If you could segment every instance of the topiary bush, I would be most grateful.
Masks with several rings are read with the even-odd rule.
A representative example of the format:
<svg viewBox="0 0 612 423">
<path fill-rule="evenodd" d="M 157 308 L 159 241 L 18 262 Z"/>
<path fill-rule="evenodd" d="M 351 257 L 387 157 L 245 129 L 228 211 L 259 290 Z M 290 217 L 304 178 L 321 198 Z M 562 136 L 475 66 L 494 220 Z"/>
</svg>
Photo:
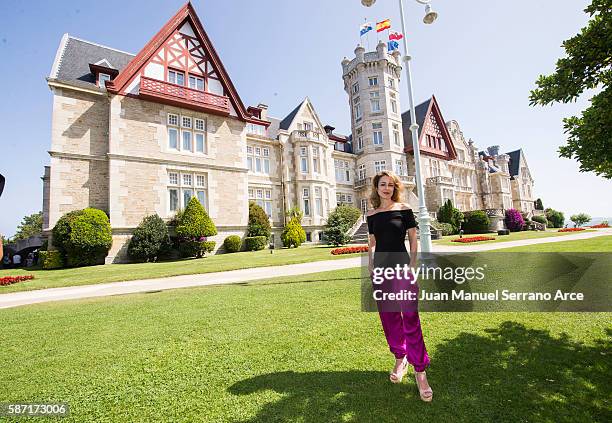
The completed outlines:
<svg viewBox="0 0 612 423">
<path fill-rule="evenodd" d="M 223 247 L 226 253 L 234 253 L 240 251 L 242 243 L 242 238 L 241 240 L 240 236 L 235 235 L 231 235 L 227 237 L 226 237 L 223 244 Z"/>
<path fill-rule="evenodd" d="M 62 268 L 64 265 L 64 260 L 61 252 L 57 250 L 52 250 L 48 251 L 39 251 L 39 261 L 42 265 L 42 268 L 47 270 L 52 269 Z"/>
<path fill-rule="evenodd" d="M 347 233 L 360 217 L 361 213 L 359 209 L 349 205 L 341 204 L 334 209 L 330 214 L 327 220 L 323 235 L 328 244 L 335 246 L 345 245 L 349 242 L 351 238 Z"/>
<path fill-rule="evenodd" d="M 512 232 L 516 232 L 521 231 L 525 223 L 523 217 L 519 211 L 513 208 L 505 210 L 505 217 L 504 221 L 508 229 Z"/>
<path fill-rule="evenodd" d="M 463 225 L 465 232 L 470 234 L 487 233 L 490 224 L 490 220 L 486 213 L 482 210 L 479 210 L 466 213 L 465 218 Z"/>
<path fill-rule="evenodd" d="M 440 208 L 438 212 L 437 219 L 440 223 L 446 223 L 451 225 L 453 229 L 453 233 L 458 233 L 461 225 L 464 219 L 464 214 L 458 209 L 453 206 L 452 202 L 449 198 Z"/>
<path fill-rule="evenodd" d="M 146 216 L 135 230 L 128 246 L 128 253 L 129 257 L 135 260 L 149 262 L 158 260 L 160 256 L 168 254 L 171 246 L 170 241 L 168 227 L 164 221 L 156 214 L 152 215 Z"/>
<path fill-rule="evenodd" d="M 249 217 L 247 231 L 247 237 L 251 237 L 262 236 L 269 238 L 271 234 L 271 228 L 268 217 L 266 213 L 263 208 L 258 205 L 254 202 L 249 202 Z"/>
<path fill-rule="evenodd" d="M 256 236 L 252 237 L 247 237 L 244 239 L 245 251 L 255 251 L 264 249 L 266 246 L 269 238 L 265 236 Z"/>
<path fill-rule="evenodd" d="M 214 249 L 215 241 L 206 241 L 206 237 L 217 235 L 217 229 L 205 210 L 196 197 L 192 197 L 187 206 L 178 220 L 175 231 L 179 239 L 179 252 L 184 257 L 203 257 L 206 252 L 210 252 Z"/>
<path fill-rule="evenodd" d="M 53 237 L 53 243 L 63 256 L 69 266 L 79 266 L 99 264 L 103 263 L 104 258 L 107 254 L 112 244 L 112 235 L 110 223 L 107 215 L 101 210 L 90 208 L 69 212 L 60 219 L 52 231 Z"/>
<path fill-rule="evenodd" d="M 531 220 L 542 224 L 547 224 L 547 220 L 545 216 L 536 215 L 531 218 Z"/>
<path fill-rule="evenodd" d="M 294 247 L 299 247 L 306 240 L 306 236 L 305 232 L 300 223 L 300 219 L 296 216 L 291 218 L 288 224 L 285 226 L 281 235 L 281 239 L 284 246 L 289 248 Z"/>
</svg>

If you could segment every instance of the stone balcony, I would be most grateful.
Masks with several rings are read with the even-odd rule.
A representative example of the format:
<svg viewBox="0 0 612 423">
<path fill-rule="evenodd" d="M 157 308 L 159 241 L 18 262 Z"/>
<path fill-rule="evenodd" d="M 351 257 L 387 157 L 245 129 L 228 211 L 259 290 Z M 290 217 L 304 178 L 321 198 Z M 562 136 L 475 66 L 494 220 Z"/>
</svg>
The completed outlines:
<svg viewBox="0 0 612 423">
<path fill-rule="evenodd" d="M 430 177 L 426 179 L 426 184 L 429 185 L 454 185 L 453 179 L 451 177 L 441 176 L 433 176 L 435 177 Z"/>
<path fill-rule="evenodd" d="M 218 95 L 155 79 L 142 76 L 140 80 L 139 95 L 143 98 L 162 103 L 220 115 L 227 116 L 230 114 L 230 103 L 228 97 Z"/>
<path fill-rule="evenodd" d="M 310 130 L 295 130 L 291 132 L 291 138 L 295 141 L 316 141 L 323 142 L 325 139 L 324 135 L 318 132 Z"/>
</svg>

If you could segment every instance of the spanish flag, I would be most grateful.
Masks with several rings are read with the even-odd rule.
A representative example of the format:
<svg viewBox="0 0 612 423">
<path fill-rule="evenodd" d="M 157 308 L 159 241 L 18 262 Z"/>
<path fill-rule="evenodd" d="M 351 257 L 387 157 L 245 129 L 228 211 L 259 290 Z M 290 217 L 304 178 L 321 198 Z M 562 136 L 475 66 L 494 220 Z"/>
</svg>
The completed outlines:
<svg viewBox="0 0 612 423">
<path fill-rule="evenodd" d="M 379 32 L 390 28 L 391 26 L 389 18 L 384 20 L 376 23 L 376 31 Z"/>
</svg>

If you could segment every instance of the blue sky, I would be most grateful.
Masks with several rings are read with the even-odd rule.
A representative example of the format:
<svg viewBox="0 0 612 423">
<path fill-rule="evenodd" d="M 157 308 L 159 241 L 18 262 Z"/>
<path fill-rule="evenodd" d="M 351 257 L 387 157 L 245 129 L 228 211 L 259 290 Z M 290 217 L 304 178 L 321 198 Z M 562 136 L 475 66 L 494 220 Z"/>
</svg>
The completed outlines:
<svg viewBox="0 0 612 423">
<path fill-rule="evenodd" d="M 432 4 L 440 18 L 432 25 L 422 24 L 423 7 L 412 0 L 404 0 L 409 47 L 414 59 L 412 64 L 415 99 L 418 104 L 435 93 L 445 119 L 458 121 L 466 137 L 472 138 L 481 149 L 498 143 L 504 152 L 523 147 L 535 182 L 536 195 L 543 199 L 544 204 L 569 214 L 583 211 L 595 216 L 611 216 L 611 181 L 578 171 L 578 165 L 572 160 L 558 158 L 557 149 L 565 140 L 561 119 L 577 113 L 589 104 L 586 97 L 575 103 L 533 108 L 528 105 L 528 95 L 538 75 L 551 73 L 562 52 L 561 43 L 578 32 L 588 22 L 583 10 L 589 2 L 584 0 L 494 1 L 474 0 L 466 1 L 434 0 Z M 350 126 L 347 97 L 343 90 L 340 63 L 344 55 L 351 58 L 359 39 L 358 28 L 365 18 L 372 21 L 390 18 L 394 30 L 401 31 L 397 0 L 380 0 L 371 8 L 364 8 L 358 0 L 322 0 L 300 1 L 194 0 L 193 5 L 245 104 L 267 103 L 272 116 L 283 117 L 307 95 L 312 100 L 322 120 L 335 126 L 339 132 L 348 133 Z M 42 167 L 49 162 L 51 106 L 53 99 L 44 79 L 49 73 L 62 34 L 66 33 L 135 54 L 184 3 L 176 0 L 83 2 L 9 1 L 0 2 L 0 88 L 3 95 L 0 110 L 3 135 L 0 139 L 0 172 L 7 177 L 7 186 L 0 200 L 0 234 L 12 235 L 23 216 L 42 209 Z M 409 108 L 405 83 L 401 80 L 402 110 Z M 369 47 L 373 50 L 378 37 L 371 33 Z"/>
</svg>

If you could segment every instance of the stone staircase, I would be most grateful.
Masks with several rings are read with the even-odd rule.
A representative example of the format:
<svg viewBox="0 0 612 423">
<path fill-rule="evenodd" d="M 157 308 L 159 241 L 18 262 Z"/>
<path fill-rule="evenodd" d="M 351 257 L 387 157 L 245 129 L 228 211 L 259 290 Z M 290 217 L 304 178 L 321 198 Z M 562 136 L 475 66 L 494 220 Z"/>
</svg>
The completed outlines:
<svg viewBox="0 0 612 423">
<path fill-rule="evenodd" d="M 364 221 L 360 218 L 361 223 L 354 232 L 351 237 L 351 241 L 349 241 L 349 244 L 368 244 L 368 228 L 367 221 Z"/>
</svg>

